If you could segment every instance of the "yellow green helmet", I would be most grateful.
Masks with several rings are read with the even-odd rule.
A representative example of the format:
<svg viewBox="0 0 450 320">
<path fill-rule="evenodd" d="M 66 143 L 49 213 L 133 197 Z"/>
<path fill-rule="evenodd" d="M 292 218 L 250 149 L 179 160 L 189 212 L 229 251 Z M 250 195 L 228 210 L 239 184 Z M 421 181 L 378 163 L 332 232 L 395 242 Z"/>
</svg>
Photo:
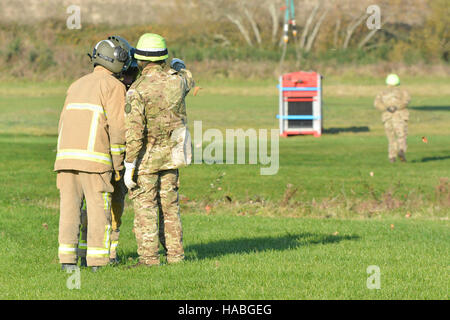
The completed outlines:
<svg viewBox="0 0 450 320">
<path fill-rule="evenodd" d="M 164 60 L 168 58 L 168 51 L 166 45 L 165 39 L 161 36 L 156 34 L 150 33 L 146 33 L 141 36 L 137 44 L 135 49 L 134 58 L 138 60 L 151 61 L 159 61 Z"/>
<path fill-rule="evenodd" d="M 392 86 L 398 86 L 400 84 L 400 80 L 398 76 L 395 74 L 389 74 L 386 79 L 386 84 Z"/>
</svg>

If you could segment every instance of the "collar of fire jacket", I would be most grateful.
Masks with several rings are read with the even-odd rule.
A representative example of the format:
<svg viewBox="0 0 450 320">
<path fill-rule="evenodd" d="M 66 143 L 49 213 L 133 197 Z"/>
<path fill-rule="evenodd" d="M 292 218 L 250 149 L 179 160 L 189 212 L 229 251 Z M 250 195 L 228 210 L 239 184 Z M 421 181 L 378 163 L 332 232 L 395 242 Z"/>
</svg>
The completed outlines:
<svg viewBox="0 0 450 320">
<path fill-rule="evenodd" d="M 113 74 L 114 73 L 104 67 L 99 65 L 97 65 L 96 67 L 95 65 L 94 72 L 105 72 L 109 74 Z"/>
</svg>

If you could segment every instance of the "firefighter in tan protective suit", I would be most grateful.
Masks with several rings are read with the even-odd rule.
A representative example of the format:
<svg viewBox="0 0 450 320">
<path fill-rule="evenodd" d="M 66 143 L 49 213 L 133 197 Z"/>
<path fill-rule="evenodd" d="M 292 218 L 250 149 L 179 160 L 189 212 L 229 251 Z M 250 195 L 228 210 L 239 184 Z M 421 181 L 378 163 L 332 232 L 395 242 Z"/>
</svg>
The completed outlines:
<svg viewBox="0 0 450 320">
<path fill-rule="evenodd" d="M 111 183 L 113 171 L 122 172 L 125 148 L 124 107 L 126 90 L 124 85 L 114 76 L 120 73 L 128 58 L 128 54 L 117 39 L 100 40 L 93 50 L 92 60 L 95 71 L 77 80 L 69 87 L 59 123 L 57 154 L 54 168 L 57 173 L 57 186 L 60 191 L 59 247 L 58 254 L 62 269 L 74 268 L 77 262 L 81 219 L 80 209 L 84 198 L 86 201 L 88 226 L 86 256 L 87 264 L 95 270 L 99 267 L 108 264 L 110 256 L 111 234 L 111 195 L 114 189 Z"/>
<path fill-rule="evenodd" d="M 128 190 L 124 183 L 124 171 L 120 172 L 116 171 L 113 179 L 111 180 L 114 190 L 111 196 L 111 220 L 112 224 L 111 233 L 110 260 L 110 264 L 116 264 L 119 262 L 117 252 L 119 241 L 120 229 L 122 222 L 122 216 L 124 211 L 125 199 Z M 122 47 L 128 52 L 129 57 L 127 61 L 126 61 L 118 78 L 128 89 L 135 80 L 139 72 L 136 59 L 133 57 L 135 49 L 124 38 L 117 36 L 112 36 L 107 39 L 112 40 L 117 39 Z M 81 260 L 81 267 L 86 266 L 87 232 L 88 228 L 87 219 L 87 208 L 86 203 L 84 200 L 81 210 L 81 226 L 78 250 L 78 255 Z M 115 148 L 111 148 L 111 153 L 123 153 L 125 147 L 116 146 Z"/>
</svg>

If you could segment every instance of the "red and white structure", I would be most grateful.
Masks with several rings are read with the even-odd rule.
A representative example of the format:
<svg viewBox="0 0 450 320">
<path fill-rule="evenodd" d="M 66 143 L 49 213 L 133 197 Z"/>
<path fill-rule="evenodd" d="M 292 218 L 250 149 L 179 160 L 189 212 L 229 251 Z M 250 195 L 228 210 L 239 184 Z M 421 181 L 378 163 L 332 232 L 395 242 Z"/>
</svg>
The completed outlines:
<svg viewBox="0 0 450 320">
<path fill-rule="evenodd" d="M 279 119 L 280 135 L 286 137 L 289 135 L 313 135 L 316 137 L 320 137 L 322 133 L 322 87 L 321 82 L 322 76 L 315 72 L 306 72 L 300 71 L 282 75 L 279 79 L 279 113 L 276 117 Z"/>
</svg>

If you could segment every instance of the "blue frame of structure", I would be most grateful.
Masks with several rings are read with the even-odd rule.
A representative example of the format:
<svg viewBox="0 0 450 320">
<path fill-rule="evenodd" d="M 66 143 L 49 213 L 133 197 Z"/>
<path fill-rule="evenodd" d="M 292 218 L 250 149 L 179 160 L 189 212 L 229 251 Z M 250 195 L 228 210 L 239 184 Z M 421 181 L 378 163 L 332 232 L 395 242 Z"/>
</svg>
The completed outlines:
<svg viewBox="0 0 450 320">
<path fill-rule="evenodd" d="M 278 119 L 289 120 L 318 120 L 322 118 L 319 116 L 301 115 L 290 115 L 284 116 L 276 115 L 277 120 Z"/>
</svg>

